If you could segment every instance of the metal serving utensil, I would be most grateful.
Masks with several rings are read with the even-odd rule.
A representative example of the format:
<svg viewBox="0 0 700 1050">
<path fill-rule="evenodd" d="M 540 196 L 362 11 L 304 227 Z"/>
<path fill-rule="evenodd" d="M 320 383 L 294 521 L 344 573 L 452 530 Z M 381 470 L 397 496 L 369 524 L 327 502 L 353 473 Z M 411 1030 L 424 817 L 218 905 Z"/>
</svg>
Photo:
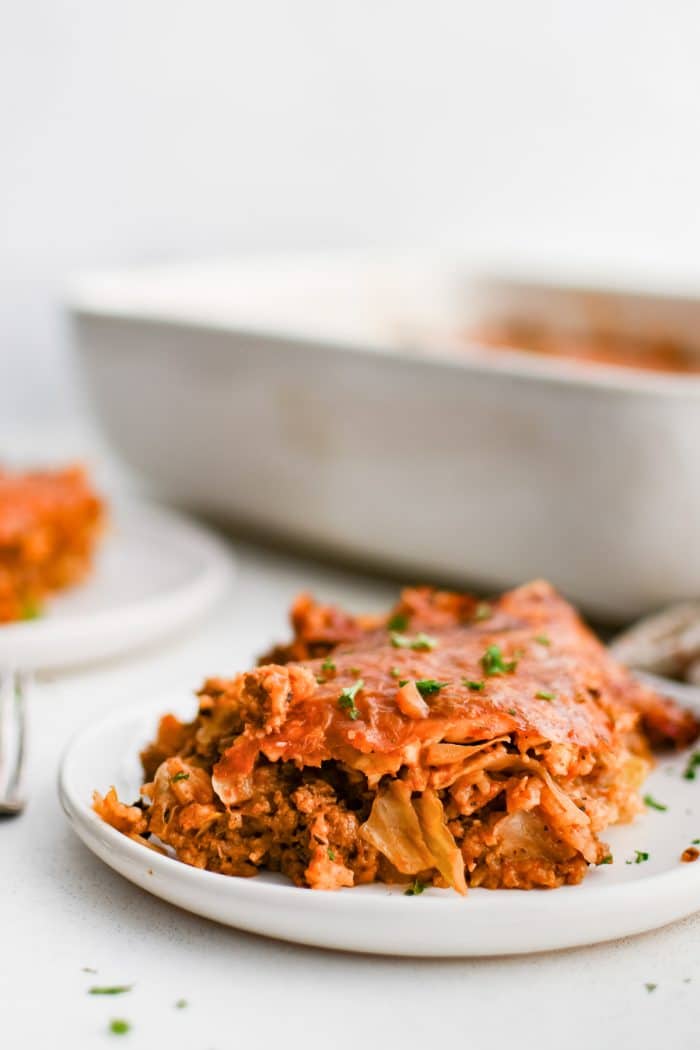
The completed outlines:
<svg viewBox="0 0 700 1050">
<path fill-rule="evenodd" d="M 26 800 L 24 793 L 24 775 L 26 759 L 27 713 L 27 698 L 31 676 L 26 672 L 17 672 L 6 669 L 0 671 L 0 816 L 12 816 L 20 814 L 24 808 Z"/>
<path fill-rule="evenodd" d="M 610 642 L 610 651 L 615 658 L 631 667 L 662 675 L 680 678 L 697 682 L 700 665 L 700 601 L 674 605 L 636 623 Z"/>
</svg>

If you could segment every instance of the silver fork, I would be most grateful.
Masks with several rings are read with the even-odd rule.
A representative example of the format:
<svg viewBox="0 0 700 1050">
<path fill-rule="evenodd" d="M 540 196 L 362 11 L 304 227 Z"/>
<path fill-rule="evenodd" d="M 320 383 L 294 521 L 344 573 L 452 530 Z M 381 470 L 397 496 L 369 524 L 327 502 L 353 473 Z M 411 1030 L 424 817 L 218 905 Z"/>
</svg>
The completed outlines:
<svg viewBox="0 0 700 1050">
<path fill-rule="evenodd" d="M 27 712 L 27 698 L 30 682 L 29 673 L 4 670 L 0 672 L 0 816 L 11 816 L 20 814 L 25 807 L 24 782 L 24 774 L 26 758 Z"/>
</svg>

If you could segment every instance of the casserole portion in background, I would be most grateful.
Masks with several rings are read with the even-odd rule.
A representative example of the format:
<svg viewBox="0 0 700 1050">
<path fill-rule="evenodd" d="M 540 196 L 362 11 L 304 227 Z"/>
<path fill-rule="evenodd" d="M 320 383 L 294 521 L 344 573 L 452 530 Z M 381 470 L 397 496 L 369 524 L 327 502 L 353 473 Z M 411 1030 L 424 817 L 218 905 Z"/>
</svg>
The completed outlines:
<svg viewBox="0 0 700 1050">
<path fill-rule="evenodd" d="M 69 301 L 79 359 L 97 415 L 116 450 L 167 498 L 189 508 L 350 560 L 426 579 L 496 589 L 545 575 L 571 599 L 600 620 L 624 621 L 700 591 L 700 376 L 682 372 L 618 367 L 482 345 L 477 333 L 515 324 L 576 339 L 600 334 L 623 341 L 680 348 L 689 361 L 700 352 L 700 297 L 491 276 L 473 266 L 423 267 L 307 257 L 287 257 L 99 275 L 76 282 Z"/>
</svg>

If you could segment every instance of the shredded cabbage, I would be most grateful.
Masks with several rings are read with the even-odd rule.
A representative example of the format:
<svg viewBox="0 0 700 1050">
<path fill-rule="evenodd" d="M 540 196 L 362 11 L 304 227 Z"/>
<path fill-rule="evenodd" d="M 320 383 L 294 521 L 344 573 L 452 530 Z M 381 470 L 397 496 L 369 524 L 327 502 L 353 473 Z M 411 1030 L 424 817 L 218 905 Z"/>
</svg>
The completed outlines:
<svg viewBox="0 0 700 1050">
<path fill-rule="evenodd" d="M 578 850 L 589 863 L 595 863 L 599 852 L 599 848 L 594 837 L 588 815 L 577 807 L 575 803 L 556 782 L 541 762 L 524 755 L 511 755 L 495 753 L 483 754 L 476 757 L 468 763 L 460 774 L 459 785 L 463 785 L 473 776 L 483 770 L 503 771 L 507 770 L 532 772 L 543 780 L 543 788 L 540 806 L 549 819 L 556 833 L 565 841 Z"/>
<path fill-rule="evenodd" d="M 554 863 L 565 859 L 569 848 L 546 831 L 543 819 L 534 812 L 521 810 L 503 817 L 493 829 L 499 843 L 500 853 L 504 856 L 519 856 L 524 852 L 530 856 L 540 856 Z"/>
<path fill-rule="evenodd" d="M 366 839 L 389 860 L 398 871 L 407 874 L 413 874 L 435 866 L 435 861 L 424 840 L 418 818 L 411 802 L 411 793 L 407 785 L 399 780 L 392 780 L 386 787 L 378 792 L 368 819 L 361 827 L 361 832 Z"/>
<path fill-rule="evenodd" d="M 425 841 L 432 855 L 435 866 L 449 885 L 463 895 L 467 892 L 464 870 L 464 861 L 454 838 L 447 825 L 442 803 L 434 791 L 427 789 L 413 803 L 416 810 Z"/>
<path fill-rule="evenodd" d="M 410 785 L 400 780 L 393 780 L 378 792 L 369 817 L 361 829 L 362 835 L 402 873 L 415 874 L 425 869 L 436 868 L 448 884 L 464 895 L 467 889 L 462 855 L 447 825 L 443 806 L 435 789 L 427 788 L 412 801 Z M 552 829 L 554 838 L 544 831 L 545 822 L 535 814 L 511 814 L 498 824 L 499 837 L 514 847 L 529 848 L 529 852 L 548 857 L 558 854 L 556 837 L 581 853 L 589 863 L 596 863 L 599 851 L 589 818 L 556 782 L 542 763 L 525 755 L 507 754 L 501 746 L 487 753 L 484 749 L 501 741 L 492 741 L 472 748 L 459 747 L 459 753 L 471 756 L 454 770 L 454 778 L 461 785 L 484 775 L 485 771 L 531 773 L 542 779 L 542 791 L 539 808 Z M 428 751 L 438 764 L 457 755 L 453 745 L 431 745 Z M 446 768 L 434 774 L 440 778 L 453 772 Z"/>
<path fill-rule="evenodd" d="M 362 834 L 401 872 L 410 875 L 429 868 L 436 868 L 447 882 L 463 895 L 467 890 L 462 856 L 446 823 L 443 805 L 435 792 L 426 790 L 412 802 L 410 789 L 403 781 L 394 780 L 378 793 L 368 820 L 361 828 Z"/>
<path fill-rule="evenodd" d="M 474 745 L 469 745 L 454 743 L 436 743 L 428 745 L 425 751 L 425 759 L 428 765 L 445 765 L 465 761 L 477 753 L 499 743 L 510 740 L 509 736 L 505 735 Z"/>
</svg>

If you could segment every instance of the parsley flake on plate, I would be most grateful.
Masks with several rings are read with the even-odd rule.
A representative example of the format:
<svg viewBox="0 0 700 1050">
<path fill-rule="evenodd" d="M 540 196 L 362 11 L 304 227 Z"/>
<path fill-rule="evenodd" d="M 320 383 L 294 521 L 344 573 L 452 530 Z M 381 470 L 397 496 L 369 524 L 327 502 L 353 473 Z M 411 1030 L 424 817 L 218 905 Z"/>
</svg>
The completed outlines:
<svg viewBox="0 0 700 1050">
<path fill-rule="evenodd" d="M 103 995 L 112 996 L 124 994 L 130 992 L 133 986 L 131 985 L 114 985 L 112 986 L 93 986 L 88 989 L 88 994 L 93 995 Z"/>
<path fill-rule="evenodd" d="M 545 634 L 540 634 L 535 637 L 534 641 L 543 646 L 550 646 L 551 642 L 550 638 Z"/>
<path fill-rule="evenodd" d="M 409 627 L 409 617 L 403 613 L 396 613 L 387 621 L 387 629 L 391 632 L 403 632 Z"/>
<path fill-rule="evenodd" d="M 411 896 L 421 895 L 427 887 L 418 879 L 414 879 L 410 886 L 406 889 L 404 895 Z"/>
<path fill-rule="evenodd" d="M 123 1019 L 114 1019 L 110 1021 L 109 1030 L 112 1034 L 119 1035 L 127 1034 L 131 1028 L 131 1023 Z"/>
<path fill-rule="evenodd" d="M 556 699 L 556 694 L 544 690 L 540 690 L 535 694 L 536 698 L 548 701 L 552 701 Z"/>
<path fill-rule="evenodd" d="M 325 672 L 334 672 L 336 669 L 336 665 L 330 656 L 326 657 L 321 665 L 321 670 Z"/>
<path fill-rule="evenodd" d="M 650 794 L 643 795 L 643 801 L 646 806 L 653 809 L 664 812 L 668 810 L 668 806 L 655 800 Z"/>
<path fill-rule="evenodd" d="M 700 767 L 700 752 L 696 751 L 689 757 L 683 777 L 688 780 L 695 780 L 697 774 L 696 772 L 699 765 Z"/>
<path fill-rule="evenodd" d="M 183 771 L 179 771 L 173 775 L 170 779 L 172 783 L 178 782 L 184 780 L 190 779 L 190 774 Z"/>
<path fill-rule="evenodd" d="M 20 619 L 24 621 L 29 621 L 40 618 L 42 614 L 42 609 L 40 604 L 34 598 L 26 598 L 21 606 Z"/>
</svg>

